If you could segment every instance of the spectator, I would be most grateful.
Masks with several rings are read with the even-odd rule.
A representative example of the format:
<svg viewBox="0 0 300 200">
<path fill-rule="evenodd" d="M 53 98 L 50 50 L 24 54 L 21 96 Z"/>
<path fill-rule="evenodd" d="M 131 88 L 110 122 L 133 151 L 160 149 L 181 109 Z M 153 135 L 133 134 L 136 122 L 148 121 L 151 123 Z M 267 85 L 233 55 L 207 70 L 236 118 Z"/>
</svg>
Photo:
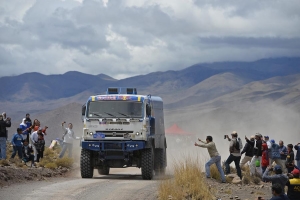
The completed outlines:
<svg viewBox="0 0 300 200">
<path fill-rule="evenodd" d="M 241 153 L 241 154 L 245 153 L 245 155 L 240 164 L 240 167 L 243 167 L 246 163 L 250 162 L 253 156 L 253 148 L 250 144 L 246 143 Z M 249 140 L 254 141 L 254 135 L 249 138 L 251 139 Z"/>
<path fill-rule="evenodd" d="M 264 143 L 266 143 L 268 148 L 268 151 L 269 163 L 272 164 L 271 159 L 272 155 L 271 154 L 272 149 L 271 151 L 271 143 L 269 139 L 269 136 L 264 136 Z"/>
<path fill-rule="evenodd" d="M 31 144 L 33 144 L 32 146 L 34 153 L 34 160 L 36 163 L 37 159 L 37 150 L 34 144 L 38 141 L 38 135 L 41 134 L 42 134 L 42 128 L 40 128 L 36 131 L 35 131 L 31 134 L 30 141 L 31 139 Z"/>
<path fill-rule="evenodd" d="M 298 169 L 294 169 L 291 173 L 293 176 L 293 178 L 289 180 L 288 181 L 286 184 L 288 188 L 287 195 L 288 196 L 290 200 L 299 200 L 300 198 L 300 186 L 299 171 Z"/>
<path fill-rule="evenodd" d="M 43 133 L 39 133 L 38 135 L 38 139 L 34 144 L 35 147 L 37 152 L 37 157 L 36 162 L 39 162 L 40 158 L 43 158 L 43 154 L 45 145 L 45 141 L 43 135 Z"/>
<path fill-rule="evenodd" d="M 280 148 L 278 144 L 276 144 L 274 139 L 273 139 L 269 142 L 271 142 L 271 160 L 270 164 L 272 164 L 274 162 L 278 165 L 280 165 L 282 170 L 284 171 L 282 172 L 286 172 L 285 162 L 282 162 L 281 159 L 280 150 L 279 150 Z"/>
<path fill-rule="evenodd" d="M 287 146 L 288 152 L 286 161 L 286 165 L 288 173 L 291 173 L 293 171 L 295 163 L 294 158 L 293 146 L 292 144 L 288 144 Z"/>
<path fill-rule="evenodd" d="M 273 184 L 272 187 L 272 193 L 273 197 L 269 200 L 289 200 L 288 196 L 282 192 L 282 189 L 280 184 Z"/>
<path fill-rule="evenodd" d="M 284 162 L 285 163 L 287 155 L 287 149 L 285 145 L 284 147 L 284 143 L 281 139 L 279 142 L 279 146 L 280 148 L 279 149 L 281 157 L 282 162 Z"/>
<path fill-rule="evenodd" d="M 17 152 L 19 157 L 21 160 L 23 156 L 22 155 L 23 138 L 21 134 L 22 134 L 22 130 L 23 129 L 19 128 L 17 129 L 17 133 L 14 134 L 12 138 L 11 142 L 13 146 L 13 152 L 11 156 L 11 158 L 12 160 L 15 156 Z"/>
<path fill-rule="evenodd" d="M 262 146 L 263 150 L 262 155 L 262 159 L 261 163 L 262 173 L 264 173 L 267 167 L 268 165 L 269 167 L 269 160 L 268 147 L 266 143 L 263 143 Z"/>
<path fill-rule="evenodd" d="M 26 119 L 25 121 L 28 128 L 32 126 L 32 122 L 30 118 L 30 114 L 28 113 L 27 112 L 26 116 L 25 120 Z"/>
<path fill-rule="evenodd" d="M 253 141 L 249 140 L 245 135 L 246 142 L 253 147 L 253 158 L 251 159 L 250 166 L 250 174 L 251 176 L 255 175 L 256 170 L 258 170 L 258 172 L 261 176 L 262 172 L 261 167 L 256 167 L 256 162 L 258 159 L 261 164 L 262 148 L 262 142 L 261 137 L 263 136 L 259 133 L 256 133 L 255 136 L 255 140 Z"/>
<path fill-rule="evenodd" d="M 201 142 L 204 144 L 197 144 L 196 141 L 194 145 L 197 146 L 205 148 L 209 149 L 208 150 L 208 152 L 211 158 L 205 165 L 206 177 L 209 178 L 210 178 L 211 174 L 210 173 L 210 167 L 212 164 L 216 164 L 218 170 L 221 176 L 222 183 L 225 183 L 226 181 L 225 176 L 223 170 L 221 166 L 221 157 L 216 148 L 216 146 L 214 142 L 213 143 L 213 139 L 211 136 L 207 136 L 206 138 L 206 142 L 203 141 L 199 139 L 197 140 Z"/>
<path fill-rule="evenodd" d="M 28 130 L 29 130 L 25 121 L 26 119 L 27 118 L 23 118 L 21 125 L 20 123 L 20 127 L 22 130 L 22 134 L 23 140 L 27 140 L 28 136 Z"/>
<path fill-rule="evenodd" d="M 0 115 L 0 160 L 5 159 L 6 159 L 6 141 L 8 136 L 7 133 L 7 129 L 5 128 L 10 127 L 11 127 L 11 123 L 10 118 L 8 118 L 5 120 L 4 120 L 2 115 Z"/>
<path fill-rule="evenodd" d="M 31 167 L 35 166 L 34 165 L 34 155 L 32 155 L 33 150 L 31 146 L 31 144 L 30 146 L 27 140 L 24 140 L 22 149 L 22 153 L 23 157 L 22 160 L 23 160 L 25 164 L 30 161 L 31 161 Z"/>
<path fill-rule="evenodd" d="M 284 194 L 284 188 L 288 180 L 288 179 L 287 175 L 283 174 L 282 173 L 282 167 L 281 169 L 280 165 L 276 165 L 274 168 L 275 175 L 268 175 L 268 172 L 274 169 L 270 166 L 268 166 L 262 177 L 264 181 L 268 181 L 272 182 L 272 185 L 277 184 L 275 183 L 280 184 L 280 185 L 282 189 L 282 193 L 280 194 Z"/>
<path fill-rule="evenodd" d="M 297 167 L 300 168 L 300 143 L 298 143 L 294 146 L 295 150 L 297 150 L 296 156 L 295 160 L 296 160 Z"/>
<path fill-rule="evenodd" d="M 62 123 L 62 128 L 64 132 L 63 135 L 63 144 L 62 151 L 60 153 L 59 158 L 61 158 L 63 157 L 66 150 L 68 149 L 69 157 L 72 157 L 72 153 L 73 139 L 76 139 L 74 135 L 74 131 L 72 130 L 73 126 L 72 123 L 70 123 L 68 124 L 68 128 L 65 128 L 64 126 L 65 122 Z"/>
<path fill-rule="evenodd" d="M 240 150 L 242 147 L 241 142 L 239 137 L 238 139 L 238 135 L 236 131 L 233 131 L 231 135 L 232 137 L 232 139 L 229 138 L 227 134 L 226 136 L 229 142 L 230 140 L 229 150 L 230 154 L 226 161 L 225 162 L 225 172 L 226 174 L 230 174 L 230 167 L 229 165 L 233 162 L 234 162 L 236 167 L 238 177 L 239 176 L 242 180 L 242 176 L 240 166 L 239 164 L 241 159 L 241 155 Z"/>
</svg>

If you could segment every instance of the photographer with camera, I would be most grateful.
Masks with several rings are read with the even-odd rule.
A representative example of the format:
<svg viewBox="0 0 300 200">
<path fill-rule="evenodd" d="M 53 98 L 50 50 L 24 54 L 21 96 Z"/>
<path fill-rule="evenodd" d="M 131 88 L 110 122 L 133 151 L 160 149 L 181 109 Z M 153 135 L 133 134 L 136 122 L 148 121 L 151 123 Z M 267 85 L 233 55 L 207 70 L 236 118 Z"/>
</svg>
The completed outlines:
<svg viewBox="0 0 300 200">
<path fill-rule="evenodd" d="M 288 144 L 287 147 L 288 151 L 286 161 L 286 166 L 288 173 L 291 173 L 294 169 L 295 164 L 294 157 L 293 145 L 292 144 Z"/>
<path fill-rule="evenodd" d="M 282 189 L 282 193 L 280 194 L 284 194 L 284 188 L 288 180 L 289 179 L 287 175 L 283 174 L 282 173 L 282 169 L 280 165 L 276 165 L 273 169 L 271 166 L 268 166 L 263 175 L 263 180 L 268 182 L 272 182 L 272 185 L 276 184 L 280 184 Z M 275 175 L 268 175 L 269 171 L 274 171 L 275 173 Z"/>
<path fill-rule="evenodd" d="M 242 159 L 240 163 L 240 167 L 243 167 L 246 163 L 251 162 L 251 160 L 253 156 L 253 148 L 250 144 L 246 143 L 242 151 L 241 150 L 241 155 L 245 153 L 245 155 L 243 159 Z M 255 138 L 253 134 L 250 138 L 251 141 L 254 141 L 254 137 Z"/>
<path fill-rule="evenodd" d="M 242 149 L 242 144 L 240 138 L 238 138 L 238 135 L 236 131 L 233 131 L 231 134 L 231 138 L 232 136 L 231 140 L 227 134 L 225 138 L 227 138 L 229 142 L 230 140 L 229 149 L 230 154 L 229 156 L 225 162 L 225 175 L 230 174 L 230 166 L 229 166 L 233 161 L 235 164 L 235 166 L 237 171 L 237 175 L 242 179 L 242 175 L 240 165 L 241 156 L 240 149 Z"/>
<path fill-rule="evenodd" d="M 11 121 L 10 117 L 7 117 L 6 119 L 6 115 L 5 113 L 5 118 L 4 120 L 4 115 L 0 115 L 0 160 L 2 159 L 6 159 L 6 141 L 8 136 L 7 129 L 5 128 L 10 127 L 11 127 Z"/>
</svg>

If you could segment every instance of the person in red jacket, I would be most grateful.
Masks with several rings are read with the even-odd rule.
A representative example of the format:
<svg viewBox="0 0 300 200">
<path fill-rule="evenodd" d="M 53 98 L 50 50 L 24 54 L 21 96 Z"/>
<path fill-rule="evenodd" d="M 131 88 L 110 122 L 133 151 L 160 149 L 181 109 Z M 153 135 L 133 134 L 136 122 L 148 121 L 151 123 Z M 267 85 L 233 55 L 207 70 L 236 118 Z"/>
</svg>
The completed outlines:
<svg viewBox="0 0 300 200">
<path fill-rule="evenodd" d="M 261 164 L 262 172 L 264 173 L 267 167 L 268 165 L 269 167 L 269 159 L 268 148 L 267 143 L 263 143 L 262 146 L 263 151 L 262 154 L 262 159 Z"/>
</svg>

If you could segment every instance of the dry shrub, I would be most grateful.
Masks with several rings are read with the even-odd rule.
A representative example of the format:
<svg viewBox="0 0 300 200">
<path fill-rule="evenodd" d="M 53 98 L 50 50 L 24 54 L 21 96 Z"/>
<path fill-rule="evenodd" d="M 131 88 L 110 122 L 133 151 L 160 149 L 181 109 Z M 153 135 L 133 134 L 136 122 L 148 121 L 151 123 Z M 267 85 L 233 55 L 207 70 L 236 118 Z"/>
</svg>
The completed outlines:
<svg viewBox="0 0 300 200">
<path fill-rule="evenodd" d="M 59 166 L 63 167 L 70 168 L 72 167 L 73 163 L 74 162 L 72 158 L 66 157 L 62 157 L 64 158 L 60 158 L 55 161 L 56 165 Z"/>
<path fill-rule="evenodd" d="M 56 169 L 57 168 L 57 164 L 55 163 L 48 163 L 43 167 L 51 169 Z"/>
<path fill-rule="evenodd" d="M 251 178 L 253 183 L 256 184 L 260 184 L 261 180 L 261 178 L 257 176 L 252 176 Z"/>
<path fill-rule="evenodd" d="M 2 160 L 0 160 L 0 166 L 9 166 L 9 164 L 8 160 L 4 159 Z"/>
<path fill-rule="evenodd" d="M 215 164 L 214 164 L 210 166 L 211 177 L 217 180 L 221 180 L 221 176 Z"/>
<path fill-rule="evenodd" d="M 44 155 L 44 157 L 55 157 L 56 156 L 56 152 L 54 150 L 47 148 L 45 148 Z"/>
<path fill-rule="evenodd" d="M 23 168 L 24 167 L 24 163 L 20 162 L 17 162 L 15 163 L 16 167 Z"/>
<path fill-rule="evenodd" d="M 245 184 L 250 184 L 251 180 L 250 176 L 243 176 L 242 183 Z"/>
<path fill-rule="evenodd" d="M 185 156 L 183 161 L 174 162 L 174 179 L 164 180 L 160 183 L 159 187 L 158 192 L 159 199 L 163 200 L 172 198 L 173 199 L 214 199 L 213 193 L 207 184 L 204 176 L 200 167 L 198 166 L 202 166 L 197 159 L 193 159 L 189 156 Z"/>
<path fill-rule="evenodd" d="M 53 163 L 53 160 L 52 159 L 48 157 L 45 157 L 42 159 L 41 160 L 38 164 L 40 167 L 44 167 L 49 163 Z"/>
</svg>

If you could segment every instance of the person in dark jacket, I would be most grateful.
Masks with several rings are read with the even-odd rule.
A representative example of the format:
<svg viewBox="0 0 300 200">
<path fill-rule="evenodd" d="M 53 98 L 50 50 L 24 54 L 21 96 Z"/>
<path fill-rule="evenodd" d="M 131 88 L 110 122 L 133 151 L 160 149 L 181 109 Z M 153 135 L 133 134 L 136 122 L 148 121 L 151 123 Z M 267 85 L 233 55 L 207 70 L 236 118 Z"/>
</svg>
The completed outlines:
<svg viewBox="0 0 300 200">
<path fill-rule="evenodd" d="M 262 170 L 261 167 L 256 167 L 256 162 L 258 159 L 260 164 L 261 163 L 262 153 L 262 142 L 261 137 L 263 136 L 259 133 L 256 133 L 255 136 L 255 140 L 253 141 L 249 140 L 245 135 L 246 142 L 253 147 L 253 158 L 251 159 L 250 166 L 250 174 L 251 176 L 255 175 L 257 169 L 260 175 L 262 174 Z"/>
<path fill-rule="evenodd" d="M 295 157 L 297 167 L 300 168 L 300 143 L 297 143 L 294 147 L 296 151 L 297 149 L 296 157 L 296 159 Z"/>
<path fill-rule="evenodd" d="M 287 146 L 288 152 L 286 162 L 286 166 L 288 173 L 292 173 L 290 172 L 293 171 L 295 165 L 294 156 L 293 146 L 292 144 L 288 144 Z"/>
<path fill-rule="evenodd" d="M 244 154 L 245 152 L 245 155 L 241 162 L 240 163 L 240 167 L 243 167 L 246 163 L 251 162 L 251 160 L 253 156 L 253 148 L 250 144 L 246 143 L 242 151 L 241 150 L 241 154 Z M 251 141 L 254 141 L 255 137 L 253 134 L 250 138 Z"/>
<path fill-rule="evenodd" d="M 24 140 L 22 150 L 22 154 L 23 158 L 22 159 L 25 163 L 25 164 L 30 161 L 31 161 L 31 167 L 33 167 L 34 163 L 34 155 L 31 153 L 33 153 L 33 149 L 32 148 L 29 144 L 27 140 Z"/>
<path fill-rule="evenodd" d="M 287 155 L 287 148 L 288 147 L 284 146 L 284 142 L 281 140 L 280 139 L 279 144 L 280 149 L 279 149 L 281 157 L 281 161 L 282 159 L 284 163 L 285 162 Z"/>
<path fill-rule="evenodd" d="M 293 178 L 289 180 L 286 184 L 287 188 L 288 186 L 287 196 L 288 196 L 290 200 L 299 200 L 300 198 L 300 184 L 299 171 L 298 169 L 294 169 L 291 173 L 293 176 Z"/>
<path fill-rule="evenodd" d="M 37 158 L 36 162 L 39 162 L 40 158 L 43 158 L 43 154 L 45 145 L 45 141 L 43 136 L 42 133 L 38 135 L 38 139 L 35 143 L 34 145 L 37 151 Z"/>
<path fill-rule="evenodd" d="M 269 200 L 289 200 L 288 196 L 282 192 L 282 188 L 281 188 L 280 184 L 273 184 L 272 187 L 272 193 L 273 197 Z"/>
<path fill-rule="evenodd" d="M 262 177 L 264 181 L 271 182 L 272 182 L 272 185 L 276 184 L 280 184 L 280 185 L 282 189 L 282 194 L 284 194 L 284 188 L 286 184 L 289 179 L 287 175 L 283 174 L 282 175 L 282 170 L 280 165 L 276 165 L 274 168 L 274 169 L 270 166 L 268 166 Z M 275 174 L 273 175 L 268 175 L 269 171 L 272 171 L 270 170 L 274 170 Z"/>
<path fill-rule="evenodd" d="M 11 119 L 8 117 L 5 121 L 2 115 L 0 115 L 0 160 L 2 159 L 6 159 L 6 141 L 8 136 L 7 133 L 7 129 L 5 128 L 10 127 L 11 127 Z"/>
<path fill-rule="evenodd" d="M 22 134 L 22 130 L 23 129 L 19 128 L 17 129 L 17 133 L 14 134 L 12 138 L 11 143 L 13 146 L 13 152 L 11 156 L 11 159 L 15 157 L 15 156 L 17 152 L 19 157 L 21 160 L 23 156 L 22 155 L 23 138 L 21 134 Z"/>
</svg>

